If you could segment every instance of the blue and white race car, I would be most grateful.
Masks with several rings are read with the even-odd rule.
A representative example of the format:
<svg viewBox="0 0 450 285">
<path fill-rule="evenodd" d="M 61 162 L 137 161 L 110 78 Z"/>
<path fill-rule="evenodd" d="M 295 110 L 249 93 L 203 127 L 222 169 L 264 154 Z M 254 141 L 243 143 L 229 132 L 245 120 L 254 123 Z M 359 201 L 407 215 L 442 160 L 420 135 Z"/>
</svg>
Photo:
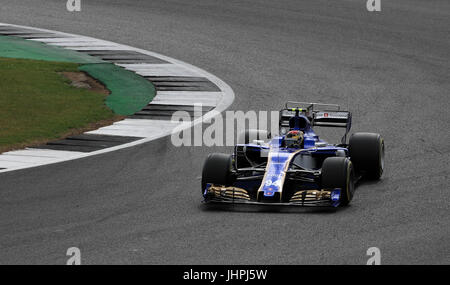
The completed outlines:
<svg viewBox="0 0 450 285">
<path fill-rule="evenodd" d="M 273 138 L 265 130 L 247 130 L 241 134 L 232 155 L 218 153 L 210 154 L 204 163 L 201 190 L 205 203 L 237 203 L 250 204 L 335 207 L 348 205 L 352 200 L 355 190 L 355 183 L 363 177 L 380 180 L 384 167 L 384 142 L 382 137 L 375 133 L 353 133 L 347 144 L 347 136 L 350 130 L 352 117 L 350 112 L 341 110 L 340 105 L 298 102 L 287 102 L 284 109 L 280 110 L 280 135 Z M 340 144 L 330 144 L 320 139 L 313 129 L 314 126 L 335 127 L 346 128 Z"/>
</svg>

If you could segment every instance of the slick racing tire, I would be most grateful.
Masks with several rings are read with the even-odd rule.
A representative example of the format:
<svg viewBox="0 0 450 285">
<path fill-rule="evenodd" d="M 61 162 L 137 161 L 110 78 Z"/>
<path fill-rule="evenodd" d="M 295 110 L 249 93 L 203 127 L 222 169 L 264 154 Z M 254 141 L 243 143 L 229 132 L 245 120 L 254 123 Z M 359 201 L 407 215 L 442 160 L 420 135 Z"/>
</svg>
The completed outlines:
<svg viewBox="0 0 450 285">
<path fill-rule="evenodd" d="M 348 158 L 344 157 L 329 157 L 324 160 L 322 168 L 322 188 L 341 188 L 340 206 L 344 206 L 348 205 L 351 201 L 353 197 L 355 189 L 353 164 Z"/>
<path fill-rule="evenodd" d="M 371 178 L 376 180 L 380 179 L 383 173 L 384 169 L 384 141 L 380 134 L 373 133 L 355 133 L 350 137 L 349 144 L 349 154 L 357 172 L 364 174 L 367 178 Z"/>
<path fill-rule="evenodd" d="M 233 182 L 232 172 L 231 171 L 233 166 L 232 159 L 232 155 L 225 154 L 219 153 L 213 153 L 208 156 L 204 164 L 202 174 L 202 179 L 201 183 L 202 191 L 203 196 L 207 183 L 228 186 L 232 184 Z"/>
<path fill-rule="evenodd" d="M 270 139 L 271 135 L 265 130 L 250 129 L 243 131 L 239 134 L 238 139 L 238 144 L 248 144 L 252 142 L 254 141 L 252 140 L 262 140 L 266 142 Z"/>
</svg>

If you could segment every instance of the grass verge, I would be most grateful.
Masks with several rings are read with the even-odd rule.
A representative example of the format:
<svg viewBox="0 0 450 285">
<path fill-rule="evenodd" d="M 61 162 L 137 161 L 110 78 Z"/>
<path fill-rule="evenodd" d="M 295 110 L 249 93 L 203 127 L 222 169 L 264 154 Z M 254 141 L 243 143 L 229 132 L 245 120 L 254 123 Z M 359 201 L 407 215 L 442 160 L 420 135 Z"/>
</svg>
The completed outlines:
<svg viewBox="0 0 450 285">
<path fill-rule="evenodd" d="M 78 72 L 79 64 L 21 59 L 0 58 L 0 153 L 5 151 L 42 143 L 51 140 L 78 133 L 112 123 L 113 121 L 123 118 L 114 114 L 105 104 L 107 94 L 93 92 L 87 89 L 72 87 L 68 79 L 63 76 L 60 72 Z"/>
</svg>

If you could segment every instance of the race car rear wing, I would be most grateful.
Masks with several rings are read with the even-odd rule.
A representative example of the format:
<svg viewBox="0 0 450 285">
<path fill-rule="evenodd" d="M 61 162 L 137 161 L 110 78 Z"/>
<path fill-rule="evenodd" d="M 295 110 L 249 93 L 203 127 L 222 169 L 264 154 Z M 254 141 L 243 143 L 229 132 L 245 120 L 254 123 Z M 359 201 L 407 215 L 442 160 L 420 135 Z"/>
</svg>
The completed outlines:
<svg viewBox="0 0 450 285">
<path fill-rule="evenodd" d="M 316 111 L 318 112 L 314 112 L 312 118 L 312 122 L 311 122 L 313 126 L 333 127 L 337 127 L 350 128 L 351 126 L 351 113 L 347 111 Z"/>
<path fill-rule="evenodd" d="M 341 127 L 347 129 L 342 139 L 342 143 L 345 144 L 347 136 L 351 128 L 352 116 L 351 112 L 342 110 L 340 105 L 334 104 L 311 103 L 307 102 L 303 102 L 287 101 L 284 109 L 280 111 L 280 127 L 284 127 L 289 126 L 289 120 L 294 116 L 296 112 L 307 117 L 310 120 L 311 126 L 330 127 Z"/>
</svg>

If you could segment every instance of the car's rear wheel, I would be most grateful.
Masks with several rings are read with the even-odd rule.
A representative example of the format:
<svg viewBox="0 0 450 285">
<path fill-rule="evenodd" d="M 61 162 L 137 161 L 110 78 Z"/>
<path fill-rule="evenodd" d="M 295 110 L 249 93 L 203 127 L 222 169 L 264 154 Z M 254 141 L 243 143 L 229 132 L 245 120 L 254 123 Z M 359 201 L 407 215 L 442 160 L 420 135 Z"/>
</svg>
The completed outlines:
<svg viewBox="0 0 450 285">
<path fill-rule="evenodd" d="M 348 205 L 351 201 L 353 197 L 355 189 L 354 176 L 354 172 L 352 162 L 348 158 L 344 157 L 329 157 L 324 160 L 322 168 L 322 188 L 328 189 L 341 188 L 340 202 L 340 206 L 344 206 Z"/>
<path fill-rule="evenodd" d="M 215 153 L 208 155 L 203 167 L 201 184 L 202 190 L 202 194 L 204 193 L 207 183 L 228 186 L 233 183 L 232 169 L 233 165 L 232 160 L 232 155 L 225 154 L 219 153 Z"/>
<path fill-rule="evenodd" d="M 372 133 L 355 133 L 350 137 L 349 144 L 349 151 L 350 157 L 355 167 L 355 171 L 365 174 L 366 177 L 376 179 L 380 179 L 383 173 L 384 169 L 384 141 L 380 134 Z"/>
<path fill-rule="evenodd" d="M 269 132 L 265 130 L 249 129 L 244 131 L 243 131 L 239 134 L 238 139 L 238 144 L 248 144 L 254 141 L 255 140 L 261 140 L 265 141 L 265 142 L 269 140 L 271 136 Z"/>
</svg>

